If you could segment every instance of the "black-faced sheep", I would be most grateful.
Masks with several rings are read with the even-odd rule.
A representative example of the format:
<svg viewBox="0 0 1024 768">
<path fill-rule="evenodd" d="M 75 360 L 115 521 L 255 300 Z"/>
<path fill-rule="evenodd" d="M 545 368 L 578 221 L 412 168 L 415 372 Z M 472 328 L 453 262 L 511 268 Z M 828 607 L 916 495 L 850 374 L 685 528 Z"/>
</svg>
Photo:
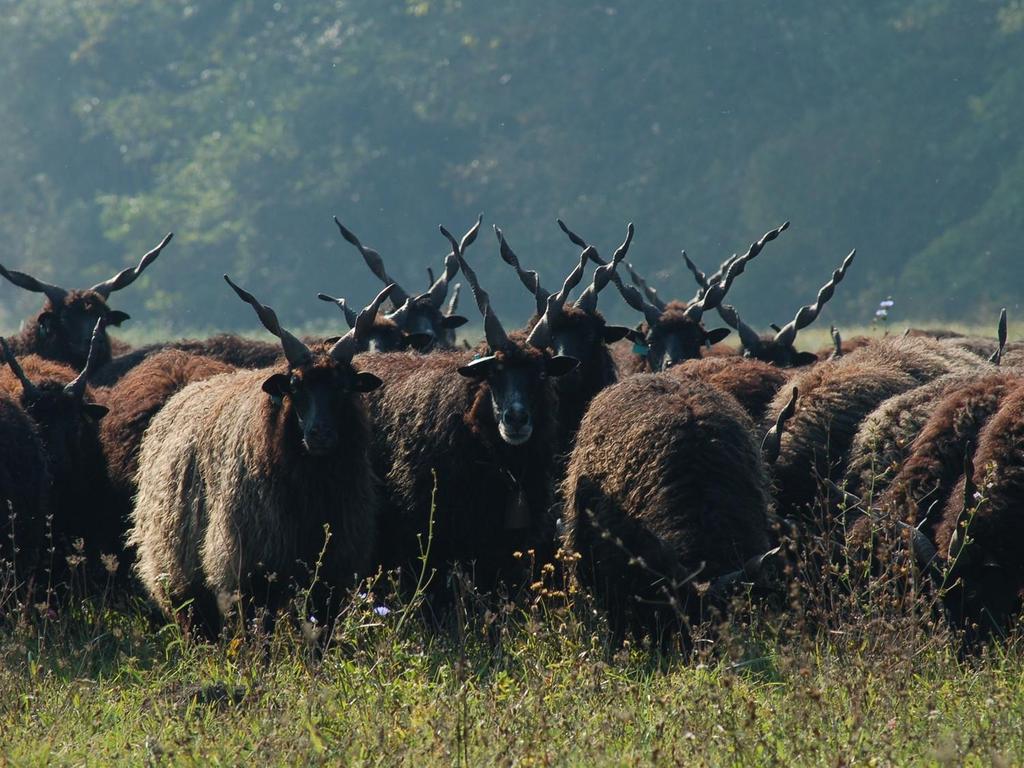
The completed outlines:
<svg viewBox="0 0 1024 768">
<path fill-rule="evenodd" d="M 608 324 L 597 308 L 598 295 L 607 285 L 617 266 L 626 257 L 635 228 L 629 223 L 625 240 L 615 252 L 610 263 L 604 264 L 593 247 L 584 248 L 576 267 L 570 272 L 559 291 L 550 293 L 541 286 L 536 272 L 523 270 L 500 229 L 495 227 L 503 260 L 515 269 L 521 281 L 536 299 L 537 312 L 526 325 L 531 331 L 530 342 L 536 346 L 544 346 L 555 354 L 572 357 L 580 361 L 576 370 L 558 379 L 556 385 L 559 402 L 558 421 L 564 445 L 568 447 L 590 401 L 597 393 L 617 380 L 617 371 L 608 346 L 633 333 L 629 328 Z M 574 303 L 568 303 L 569 294 L 580 281 L 588 258 L 598 263 L 591 282 Z"/>
<path fill-rule="evenodd" d="M 743 272 L 747 263 L 761 252 L 765 244 L 773 240 L 789 226 L 787 221 L 782 226 L 768 232 L 742 255 L 731 259 L 721 279 L 711 284 L 698 300 L 688 304 L 678 301 L 664 302 L 651 292 L 646 299 L 635 287 L 626 285 L 620 280 L 612 277 L 626 302 L 645 316 L 646 324 L 640 328 L 644 340 L 633 347 L 637 354 L 630 372 L 661 371 L 685 359 L 699 358 L 703 349 L 721 341 L 730 333 L 728 329 L 706 330 L 702 323 L 703 314 L 718 306 L 725 296 L 735 277 Z M 588 244 L 559 221 L 560 225 L 572 242 L 585 248 Z"/>
<path fill-rule="evenodd" d="M 46 517 L 50 510 L 49 500 L 51 481 L 46 453 L 36 424 L 15 399 L 0 391 L 0 561 L 6 562 L 19 582 L 30 582 L 42 572 L 41 564 L 48 562 L 45 552 Z"/>
<path fill-rule="evenodd" d="M 370 397 L 377 467 L 383 486 L 381 528 L 389 533 L 380 539 L 380 562 L 387 568 L 401 567 L 406 574 L 419 573 L 421 548 L 428 549 L 427 569 L 436 572 L 432 587 L 443 594 L 445 577 L 453 563 L 462 563 L 482 592 L 504 585 L 512 586 L 528 575 L 526 551 L 533 548 L 542 560 L 554 552 L 554 520 L 551 512 L 557 400 L 553 380 L 575 368 L 576 360 L 555 355 L 524 340 L 521 334 L 507 335 L 455 240 L 445 231 L 484 318 L 487 354 L 440 352 L 425 356 L 395 353 L 357 358 L 378 369 L 389 384 Z M 525 556 L 516 561 L 517 550 Z"/>
<path fill-rule="evenodd" d="M 209 626 L 216 626 L 218 613 L 228 613 L 237 595 L 263 604 L 271 615 L 283 604 L 294 580 L 307 585 L 315 569 L 320 584 L 342 589 L 370 568 L 376 533 L 376 490 L 369 454 L 369 426 L 362 394 L 380 386 L 380 379 L 352 364 L 360 333 L 369 325 L 389 290 L 382 291 L 360 317 L 354 329 L 332 345 L 318 344 L 311 348 L 282 328 L 274 312 L 228 280 L 239 297 L 252 305 L 264 326 L 280 339 L 287 363 L 271 369 L 230 373 L 188 385 L 169 400 L 153 420 L 144 438 L 139 462 L 138 491 L 128 543 L 137 549 L 136 571 L 151 597 L 168 613 L 190 597 Z"/>
<path fill-rule="evenodd" d="M 387 273 L 382 257 L 376 250 L 363 245 L 357 236 L 347 228 L 335 217 L 335 222 L 343 238 L 358 249 L 370 270 L 386 285 L 393 286 L 389 300 L 394 310 L 385 316 L 395 323 L 405 341 L 405 345 L 423 352 L 429 351 L 436 346 L 452 347 L 454 330 L 467 322 L 466 318 L 443 311 L 449 283 L 459 269 L 459 262 L 454 252 L 448 254 L 445 259 L 444 271 L 425 293 L 413 296 L 406 291 Z M 482 213 L 463 242 L 465 246 L 472 244 L 482 220 Z"/>
<path fill-rule="evenodd" d="M 7 339 L 15 354 L 19 356 L 34 354 L 69 365 L 78 370 L 84 366 L 89 355 L 93 330 L 100 319 L 104 321 L 104 330 L 96 354 L 96 370 L 107 364 L 115 351 L 119 354 L 127 351 L 127 347 L 121 343 L 114 347 L 105 330 L 106 326 L 118 326 L 129 317 L 126 313 L 108 308 L 107 302 L 112 292 L 120 290 L 134 282 L 170 241 L 174 234 L 168 234 L 158 246 L 146 254 L 135 268 L 125 269 L 113 277 L 86 289 L 69 290 L 45 283 L 21 272 L 9 270 L 0 264 L 0 274 L 19 288 L 45 294 L 45 302 L 39 314 L 27 320 L 23 331 Z"/>
</svg>

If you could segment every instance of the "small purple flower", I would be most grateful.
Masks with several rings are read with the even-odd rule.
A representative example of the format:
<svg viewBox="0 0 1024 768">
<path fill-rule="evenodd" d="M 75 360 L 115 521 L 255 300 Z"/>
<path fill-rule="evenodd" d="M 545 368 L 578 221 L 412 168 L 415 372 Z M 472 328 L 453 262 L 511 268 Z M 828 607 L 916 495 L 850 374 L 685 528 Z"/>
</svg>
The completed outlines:
<svg viewBox="0 0 1024 768">
<path fill-rule="evenodd" d="M 381 605 L 374 608 L 374 613 L 379 616 L 384 617 L 390 614 L 391 609 L 386 606 Z"/>
</svg>

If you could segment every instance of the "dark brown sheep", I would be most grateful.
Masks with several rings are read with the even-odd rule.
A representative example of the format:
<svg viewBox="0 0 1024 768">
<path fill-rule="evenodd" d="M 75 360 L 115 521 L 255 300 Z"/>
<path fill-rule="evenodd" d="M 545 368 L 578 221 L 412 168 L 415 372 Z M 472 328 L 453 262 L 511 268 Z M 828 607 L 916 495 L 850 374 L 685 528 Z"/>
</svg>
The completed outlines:
<svg viewBox="0 0 1024 768">
<path fill-rule="evenodd" d="M 678 617 L 695 618 L 700 603 L 694 582 L 707 582 L 739 568 L 768 549 L 768 484 L 752 422 L 733 397 L 696 378 L 661 375 L 635 375 L 601 392 L 594 399 L 581 425 L 563 486 L 566 547 L 579 554 L 578 578 L 592 589 L 609 611 L 610 622 L 618 638 L 627 630 L 654 633 L 674 628 Z"/>
<path fill-rule="evenodd" d="M 50 509 L 49 501 L 51 480 L 46 452 L 36 423 L 24 410 L 16 399 L 0 391 L 0 560 L 13 569 L 15 578 L 20 582 L 29 582 L 41 575 L 49 560 L 45 552 L 46 517 Z"/>
<path fill-rule="evenodd" d="M 240 371 L 189 384 L 169 400 L 152 421 L 144 437 L 139 462 L 138 491 L 128 543 L 137 549 L 136 570 L 149 595 L 169 614 L 187 598 L 212 630 L 240 597 L 264 605 L 272 617 L 284 604 L 295 582 L 306 586 L 316 568 L 320 586 L 343 589 L 369 570 L 376 534 L 376 490 L 369 454 L 369 426 L 362 394 L 380 386 L 381 380 L 351 363 L 360 333 L 369 326 L 389 289 L 385 289 L 361 315 L 354 329 L 332 345 L 320 344 L 309 347 L 281 327 L 275 313 L 229 281 L 238 296 L 253 306 L 264 326 L 280 339 L 287 363 L 260 371 Z"/>
<path fill-rule="evenodd" d="M 99 319 L 94 330 L 92 351 L 82 371 L 77 373 L 68 367 L 34 356 L 17 359 L 5 348 L 7 364 L 0 372 L 0 391 L 17 400 L 37 425 L 52 479 L 49 501 L 52 514 L 52 534 L 57 553 L 58 572 L 65 556 L 78 549 L 76 542 L 82 540 L 89 570 L 105 581 L 105 570 L 100 561 L 101 554 L 120 554 L 123 529 L 111 514 L 107 502 L 109 495 L 106 466 L 99 440 L 99 424 L 108 409 L 97 402 L 87 382 L 102 344 L 103 320 Z"/>
<path fill-rule="evenodd" d="M 137 267 L 126 269 L 109 279 L 87 289 L 69 290 L 45 283 L 26 274 L 0 266 L 0 274 L 19 288 L 45 294 L 44 304 L 38 315 L 27 320 L 22 331 L 7 339 L 16 356 L 33 354 L 67 364 L 77 370 L 83 368 L 89 355 L 93 330 L 100 319 L 104 322 L 104 330 L 96 354 L 96 371 L 108 363 L 114 353 L 121 354 L 128 350 L 126 345 L 112 342 L 105 330 L 106 326 L 118 326 L 129 317 L 126 313 L 108 308 L 107 302 L 112 292 L 123 289 L 136 280 L 146 267 L 154 261 L 174 235 L 169 233 L 159 245 L 144 256 Z"/>
<path fill-rule="evenodd" d="M 1024 533 L 1024 386 L 1018 386 L 1005 395 L 1000 407 L 981 430 L 971 467 L 950 495 L 943 518 L 936 531 L 936 543 L 939 556 L 945 555 L 949 569 L 945 602 L 957 622 L 982 635 L 1002 632 L 1007 628 L 1010 617 L 1019 612 L 1024 584 L 1024 557 L 1020 554 Z"/>
<path fill-rule="evenodd" d="M 950 393 L 960 390 L 978 378 L 975 373 L 951 373 L 886 400 L 864 419 L 852 443 L 846 473 L 846 490 L 872 504 L 876 503 L 912 454 L 914 442 L 932 414 Z"/>
<path fill-rule="evenodd" d="M 503 584 L 513 586 L 528 574 L 528 557 L 517 560 L 513 553 L 534 549 L 541 560 L 553 553 L 554 523 L 552 512 L 554 458 L 557 441 L 555 378 L 575 368 L 576 360 L 553 355 L 523 338 L 522 334 L 507 335 L 456 242 L 447 233 L 483 317 L 488 354 L 440 353 L 424 356 L 396 353 L 356 359 L 379 370 L 389 384 L 369 398 L 374 427 L 376 467 L 383 484 L 381 526 L 389 533 L 380 540 L 380 560 L 386 568 L 401 567 L 406 575 L 419 573 L 420 548 L 429 542 L 428 571 L 438 571 L 433 580 L 434 594 L 445 595 L 445 575 L 456 562 L 471 572 L 476 587 L 486 592 Z"/>
<path fill-rule="evenodd" d="M 111 410 L 101 423 L 100 437 L 106 459 L 112 494 L 111 502 L 120 518 L 127 521 L 136 487 L 139 452 L 144 434 L 154 416 L 173 395 L 192 382 L 204 380 L 218 374 L 232 372 L 234 368 L 220 361 L 175 349 L 167 349 L 153 355 L 132 370 L 113 387 L 100 393 Z"/>
<path fill-rule="evenodd" d="M 820 479 L 837 481 L 843 476 L 852 442 L 863 420 L 884 401 L 948 373 L 957 372 L 982 374 L 993 369 L 988 363 L 963 350 L 946 348 L 934 340 L 899 338 L 882 340 L 803 370 L 789 381 L 800 390 L 800 406 L 782 440 L 781 454 L 773 469 L 776 498 L 783 513 L 805 515 L 818 496 Z M 769 426 L 789 401 L 781 391 L 770 407 L 764 426 Z"/>
</svg>

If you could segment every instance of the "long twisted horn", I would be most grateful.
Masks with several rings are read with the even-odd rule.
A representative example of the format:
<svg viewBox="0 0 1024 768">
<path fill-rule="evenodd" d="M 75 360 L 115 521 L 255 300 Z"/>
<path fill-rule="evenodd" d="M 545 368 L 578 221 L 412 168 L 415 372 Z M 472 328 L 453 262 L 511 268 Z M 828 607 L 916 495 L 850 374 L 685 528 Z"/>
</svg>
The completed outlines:
<svg viewBox="0 0 1024 768">
<path fill-rule="evenodd" d="M 806 327 L 816 319 L 824 305 L 834 296 L 835 287 L 841 282 L 856 254 L 856 250 L 852 250 L 846 257 L 839 268 L 833 272 L 831 280 L 820 289 L 814 304 L 801 307 L 792 321 L 782 328 L 776 335 L 774 340 L 779 344 L 792 345 L 798 331 Z"/>
<path fill-rule="evenodd" d="M 689 257 L 686 251 L 682 250 L 682 256 L 687 267 L 692 274 L 695 280 L 698 285 L 698 289 L 690 303 L 697 301 L 708 287 L 709 283 L 708 278 L 704 272 L 700 270 L 697 266 Z"/>
<path fill-rule="evenodd" d="M 831 357 L 833 359 L 841 357 L 843 355 L 841 334 L 838 328 L 833 325 L 830 328 L 830 333 L 833 343 L 834 348 Z"/>
<path fill-rule="evenodd" d="M 494 231 L 498 239 L 500 256 L 505 262 L 514 268 L 522 284 L 535 296 L 537 314 L 542 314 L 546 311 L 547 301 L 550 293 L 541 286 L 538 273 L 532 270 L 524 270 L 521 266 L 517 256 L 508 244 L 500 228 L 494 225 Z"/>
<path fill-rule="evenodd" d="M 69 292 L 57 286 L 45 283 L 25 273 L 13 270 L 8 270 L 0 263 L 0 274 L 16 286 L 32 292 L 44 293 L 53 305 L 60 305 Z"/>
<path fill-rule="evenodd" d="M 240 298 L 251 305 L 265 328 L 280 339 L 285 355 L 290 367 L 295 367 L 307 364 L 312 361 L 312 355 L 308 347 L 288 331 L 282 328 L 273 309 L 261 303 L 252 295 L 232 282 L 226 273 L 224 279 Z"/>
<path fill-rule="evenodd" d="M 760 337 L 754 329 L 743 321 L 732 305 L 721 304 L 716 308 L 718 313 L 725 323 L 738 332 L 744 349 L 748 350 L 752 353 L 756 352 L 761 349 L 762 343 Z"/>
<path fill-rule="evenodd" d="M 662 315 L 662 311 L 652 304 L 644 299 L 640 292 L 634 287 L 623 282 L 617 271 L 613 271 L 609 277 L 615 284 L 623 298 L 632 308 L 643 314 L 649 326 L 655 325 Z M 601 258 L 595 249 L 569 228 L 561 219 L 557 219 L 557 223 L 573 244 L 585 249 L 590 249 L 590 258 L 599 265 L 603 266 L 607 263 Z"/>
<path fill-rule="evenodd" d="M 645 295 L 650 303 L 663 311 L 666 307 L 666 303 L 658 296 L 657 290 L 649 286 L 645 279 L 635 270 L 632 264 L 627 262 L 626 267 L 631 280 Z"/>
<path fill-rule="evenodd" d="M 566 278 L 559 292 L 548 296 L 544 313 L 540 317 L 527 338 L 527 342 L 535 347 L 542 349 L 551 344 L 551 326 L 556 318 L 560 315 L 569 294 L 581 281 L 589 255 L 585 251 L 581 255 L 578 263 Z"/>
<path fill-rule="evenodd" d="M 93 286 L 91 290 L 95 291 L 106 299 L 112 292 L 123 289 L 135 281 L 142 273 L 160 254 L 163 249 L 173 238 L 173 232 L 167 234 L 157 246 L 144 255 L 136 267 L 123 270 L 113 277 Z"/>
<path fill-rule="evenodd" d="M 598 266 L 595 270 L 591 284 L 583 292 L 574 305 L 590 314 L 596 313 L 598 294 L 609 282 L 619 263 L 623 261 L 630 247 L 634 234 L 634 226 L 631 221 L 627 226 L 627 233 L 623 242 L 616 250 L 611 261 L 607 264 Z M 653 304 L 663 311 L 665 304 L 659 302 L 655 292 Z M 626 264 L 632 276 L 634 274 L 631 265 Z M 585 250 L 583 256 L 587 255 Z"/>
<path fill-rule="evenodd" d="M 775 239 L 790 226 L 788 221 L 777 228 L 767 232 L 756 242 L 751 245 L 746 253 L 732 260 L 721 280 L 710 284 L 708 289 L 699 301 L 689 306 L 685 312 L 686 316 L 697 322 L 701 320 L 703 313 L 718 306 L 728 291 L 734 279 L 743 272 L 747 263 L 759 254 L 767 243 Z"/>
<path fill-rule="evenodd" d="M 64 392 L 80 401 L 84 395 L 88 380 L 94 371 L 96 364 L 100 342 L 100 338 L 103 334 L 106 323 L 105 318 L 101 316 L 97 321 L 91 337 L 89 350 L 85 365 L 77 377 L 65 386 Z"/>
<path fill-rule="evenodd" d="M 768 431 L 762 443 L 762 453 L 766 464 L 772 465 L 777 461 L 781 447 L 781 439 L 786 422 L 790 420 L 795 413 L 798 397 L 798 388 L 793 386 L 791 398 L 778 416 L 775 423 Z"/>
<path fill-rule="evenodd" d="M 346 322 L 350 329 L 355 327 L 357 316 L 356 312 L 350 308 L 344 298 L 336 298 L 324 293 L 318 293 L 317 298 L 323 301 L 334 303 L 342 312 L 345 316 Z"/>
<path fill-rule="evenodd" d="M 394 285 L 390 297 L 392 305 L 397 308 L 408 300 L 410 296 L 386 271 L 382 257 L 377 251 L 362 244 L 356 235 L 344 226 L 335 215 L 334 220 L 343 238 L 358 249 L 372 273 L 386 285 Z"/>
<path fill-rule="evenodd" d="M 1000 365 L 1005 346 L 1007 339 L 1007 312 L 1006 308 L 1002 308 L 1000 314 L 997 332 L 998 346 L 996 350 L 990 358 L 990 361 L 996 365 Z"/>
<path fill-rule="evenodd" d="M 458 244 L 448 230 L 442 224 L 439 228 L 441 232 L 449 241 L 459 260 L 460 268 L 468 281 L 480 312 L 484 320 L 485 337 L 492 352 L 506 347 L 510 344 L 508 337 L 500 321 L 492 309 L 489 296 L 480 286 L 475 273 L 464 259 Z"/>
<path fill-rule="evenodd" d="M 30 399 L 34 399 L 40 396 L 40 390 L 36 386 L 27 376 L 16 359 L 6 340 L 0 336 L 0 350 L 2 350 L 3 356 L 12 371 L 21 384 L 25 395 Z"/>
<path fill-rule="evenodd" d="M 431 286 L 427 294 L 433 306 L 440 310 L 444 303 L 450 280 L 457 274 L 459 267 L 458 258 L 454 252 L 450 252 L 445 258 L 445 268 L 443 273 Z M 481 213 L 473 226 L 464 234 L 460 243 L 460 251 L 464 253 L 467 247 L 473 243 L 477 236 L 482 222 L 483 214 Z"/>
<path fill-rule="evenodd" d="M 460 295 L 461 287 L 461 283 L 456 283 L 452 289 L 452 293 L 450 297 L 444 314 L 447 316 L 451 316 L 457 311 Z"/>
<path fill-rule="evenodd" d="M 337 362 L 349 363 L 357 352 L 360 344 L 372 331 L 380 305 L 393 292 L 394 286 L 389 285 L 379 292 L 371 302 L 371 303 L 358 313 L 351 329 L 334 344 L 329 351 L 329 356 Z"/>
</svg>

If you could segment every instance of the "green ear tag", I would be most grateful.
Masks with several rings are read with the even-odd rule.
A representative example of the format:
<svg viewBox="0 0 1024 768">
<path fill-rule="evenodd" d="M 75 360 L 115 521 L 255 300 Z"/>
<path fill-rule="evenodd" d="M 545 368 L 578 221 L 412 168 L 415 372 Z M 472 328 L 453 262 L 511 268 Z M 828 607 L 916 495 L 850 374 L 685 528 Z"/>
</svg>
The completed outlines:
<svg viewBox="0 0 1024 768">
<path fill-rule="evenodd" d="M 633 350 L 634 354 L 641 356 L 645 356 L 649 353 L 649 348 L 645 343 L 636 342 L 633 346 Z"/>
</svg>

